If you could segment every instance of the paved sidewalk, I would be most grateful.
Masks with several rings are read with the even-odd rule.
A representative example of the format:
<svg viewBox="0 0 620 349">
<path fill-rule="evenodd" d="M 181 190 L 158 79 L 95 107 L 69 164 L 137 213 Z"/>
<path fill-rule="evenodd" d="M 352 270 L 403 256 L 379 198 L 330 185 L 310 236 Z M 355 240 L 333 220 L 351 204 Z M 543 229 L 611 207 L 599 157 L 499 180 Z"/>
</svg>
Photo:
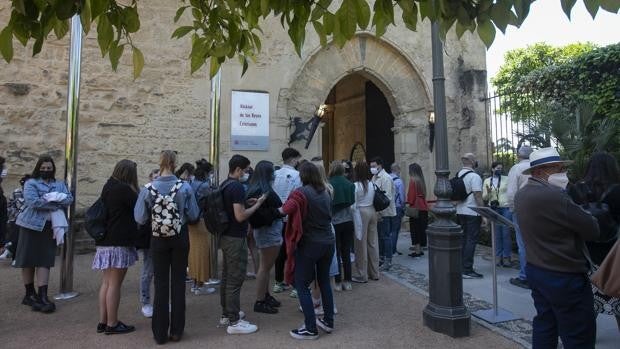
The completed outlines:
<svg viewBox="0 0 620 349">
<path fill-rule="evenodd" d="M 527 348 L 531 348 L 532 320 L 536 312 L 529 290 L 523 289 L 510 284 L 509 279 L 518 275 L 518 268 L 501 268 L 497 267 L 498 291 L 498 303 L 500 307 L 505 309 L 520 317 L 521 319 L 493 325 L 472 316 L 472 320 L 492 330 L 516 341 Z M 424 251 L 425 255 L 419 258 L 414 258 L 407 256 L 411 240 L 409 232 L 402 231 L 399 237 L 398 246 L 398 251 L 404 254 L 400 256 L 394 256 L 395 267 L 388 274 L 393 280 L 417 290 L 420 294 L 427 295 L 428 291 L 428 252 Z M 492 276 L 491 249 L 485 246 L 477 245 L 474 263 L 475 270 L 485 276 L 481 279 L 463 279 L 464 300 L 471 312 L 482 309 L 492 309 Z M 597 319 L 597 349 L 610 349 L 619 347 L 620 334 L 615 320 L 612 316 L 604 315 L 599 315 Z M 516 254 L 514 259 L 518 260 Z"/>
<path fill-rule="evenodd" d="M 255 280 L 246 281 L 242 294 L 242 306 L 251 321 L 256 323 L 260 329 L 256 334 L 240 336 L 228 336 L 223 328 L 216 328 L 220 315 L 219 294 L 202 296 L 187 295 L 187 311 L 186 332 L 182 342 L 168 344 L 176 348 L 359 348 L 520 348 L 518 344 L 472 321 L 471 337 L 455 339 L 431 331 L 422 325 L 422 310 L 427 302 L 426 298 L 413 290 L 394 281 L 391 277 L 383 277 L 381 281 L 360 285 L 354 284 L 353 292 L 336 292 L 336 302 L 339 313 L 336 317 L 336 329 L 333 334 L 323 335 L 316 341 L 298 341 L 290 338 L 288 331 L 302 323 L 302 315 L 297 308 L 297 301 L 284 294 L 275 295 L 284 302 L 279 315 L 255 314 L 252 309 Z M 155 347 L 150 328 L 150 320 L 142 317 L 138 302 L 138 281 L 140 262 L 129 270 L 124 285 L 119 315 L 121 320 L 138 328 L 133 334 L 110 336 L 95 333 L 98 318 L 97 295 L 99 284 L 99 273 L 92 271 L 90 267 L 93 254 L 76 256 L 74 286 L 82 294 L 73 300 L 57 303 L 58 311 L 53 314 L 37 313 L 20 304 L 24 292 L 19 270 L 10 267 L 8 261 L 0 261 L 0 291 L 3 314 L 0 318 L 0 348 L 19 348 L 42 347 L 47 349 L 58 348 L 140 348 Z M 58 290 L 58 267 L 52 270 L 51 290 Z"/>
</svg>

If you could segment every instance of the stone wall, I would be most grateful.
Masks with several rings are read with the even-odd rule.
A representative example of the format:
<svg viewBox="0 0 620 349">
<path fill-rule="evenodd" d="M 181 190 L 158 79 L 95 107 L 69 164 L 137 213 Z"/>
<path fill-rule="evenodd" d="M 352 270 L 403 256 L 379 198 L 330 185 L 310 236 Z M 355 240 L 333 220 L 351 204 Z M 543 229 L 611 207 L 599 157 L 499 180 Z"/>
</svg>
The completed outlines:
<svg viewBox="0 0 620 349">
<path fill-rule="evenodd" d="M 128 158 L 138 162 L 141 182 L 156 164 L 160 150 L 169 148 L 179 151 L 180 163 L 208 156 L 210 82 L 205 68 L 190 76 L 188 63 L 189 41 L 169 39 L 175 27 L 172 22 L 178 3 L 167 0 L 149 0 L 149 6 L 141 8 L 142 30 L 133 38 L 145 55 L 146 65 L 141 77 L 134 82 L 131 77 L 130 55 L 125 54 L 116 73 L 111 70 L 108 60 L 102 58 L 93 32 L 85 38 L 83 48 L 78 174 L 78 206 L 83 207 L 93 202 L 117 160 Z M 371 33 L 362 32 L 341 50 L 333 46 L 321 48 L 311 27 L 300 59 L 296 54 L 286 32 L 281 28 L 279 20 L 269 19 L 264 23 L 263 52 L 242 78 L 239 62 L 233 60 L 222 68 L 222 85 L 221 172 L 227 173 L 227 161 L 230 156 L 230 97 L 232 89 L 268 91 L 270 95 L 270 149 L 266 152 L 243 152 L 254 162 L 265 158 L 279 163 L 280 151 L 288 145 L 290 118 L 296 116 L 307 119 L 339 80 L 356 71 L 381 88 L 388 99 L 395 118 L 395 149 L 397 161 L 404 167 L 413 160 L 423 164 L 429 187 L 433 180 L 434 156 L 428 150 L 427 115 L 432 108 L 432 76 L 429 21 L 421 22 L 417 32 L 408 31 L 402 23 L 389 28 L 384 38 L 378 39 Z M 21 174 L 32 171 L 37 155 L 48 152 L 56 158 L 61 175 L 64 150 L 68 59 L 68 37 L 58 42 L 52 38 L 37 57 L 31 58 L 31 46 L 23 48 L 15 41 L 15 61 L 10 64 L 0 61 L 0 155 L 7 157 L 10 176 L 4 184 L 6 190 L 15 186 Z M 450 33 L 445 48 L 445 63 L 451 170 L 457 170 L 459 154 L 471 151 L 482 154 L 485 148 L 484 103 L 479 101 L 485 90 L 485 49 L 477 38 L 467 33 L 460 42 Z M 310 148 L 302 153 L 308 157 L 321 154 L 321 135 L 317 134 Z M 9 12 L 6 6 L 0 12 L 0 23 L 7 23 Z M 294 146 L 302 150 L 304 144 L 295 142 Z M 182 20 L 190 20 L 187 13 Z"/>
</svg>

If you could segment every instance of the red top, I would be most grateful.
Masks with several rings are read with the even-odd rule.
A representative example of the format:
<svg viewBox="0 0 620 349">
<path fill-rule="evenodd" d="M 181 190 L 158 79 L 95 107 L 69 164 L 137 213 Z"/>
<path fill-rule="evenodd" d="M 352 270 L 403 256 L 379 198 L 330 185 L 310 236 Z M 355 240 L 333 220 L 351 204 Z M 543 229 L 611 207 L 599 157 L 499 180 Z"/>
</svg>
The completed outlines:
<svg viewBox="0 0 620 349">
<path fill-rule="evenodd" d="M 417 184 L 412 178 L 409 183 L 407 198 L 407 204 L 412 207 L 416 208 L 422 211 L 427 211 L 429 210 L 427 201 L 423 191 L 419 184 Z"/>
<path fill-rule="evenodd" d="M 285 230 L 286 249 L 287 259 L 285 263 L 285 282 L 291 285 L 294 283 L 295 253 L 296 246 L 300 239 L 303 233 L 303 220 L 307 211 L 307 200 L 304 194 L 299 189 L 292 191 L 282 207 L 282 212 L 288 215 L 288 219 Z"/>
</svg>

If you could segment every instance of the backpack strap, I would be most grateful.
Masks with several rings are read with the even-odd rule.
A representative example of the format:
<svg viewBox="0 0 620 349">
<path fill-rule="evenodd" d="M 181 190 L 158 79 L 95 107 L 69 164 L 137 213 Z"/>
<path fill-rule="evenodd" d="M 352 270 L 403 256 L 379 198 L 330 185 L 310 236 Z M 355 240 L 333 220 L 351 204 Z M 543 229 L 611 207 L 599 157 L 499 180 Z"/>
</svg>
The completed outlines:
<svg viewBox="0 0 620 349">
<path fill-rule="evenodd" d="M 174 198 L 180 189 L 183 185 L 183 181 L 179 179 L 171 189 L 170 193 L 169 194 L 172 200 Z"/>
<path fill-rule="evenodd" d="M 457 177 L 461 179 L 462 179 L 467 175 L 474 172 L 473 170 L 470 170 L 468 171 L 463 174 L 459 176 Z"/>
</svg>

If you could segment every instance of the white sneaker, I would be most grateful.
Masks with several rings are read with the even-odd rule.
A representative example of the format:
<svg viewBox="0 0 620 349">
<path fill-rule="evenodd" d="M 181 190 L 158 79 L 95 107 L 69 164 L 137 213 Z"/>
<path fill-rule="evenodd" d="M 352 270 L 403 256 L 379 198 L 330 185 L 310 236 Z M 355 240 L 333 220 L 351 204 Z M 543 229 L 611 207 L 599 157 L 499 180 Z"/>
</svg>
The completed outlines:
<svg viewBox="0 0 620 349">
<path fill-rule="evenodd" d="M 212 287 L 208 287 L 207 285 L 203 285 L 205 286 L 195 288 L 192 292 L 196 295 L 205 295 L 212 294 L 216 292 L 216 289 Z"/>
<path fill-rule="evenodd" d="M 346 281 L 344 282 L 343 282 L 342 286 L 343 290 L 350 291 L 352 291 L 352 286 L 350 282 Z"/>
<path fill-rule="evenodd" d="M 149 318 L 151 318 L 153 315 L 153 306 L 150 304 L 146 304 L 142 306 L 141 311 L 144 317 Z"/>
<path fill-rule="evenodd" d="M 230 325 L 230 319 L 227 317 L 223 315 L 222 315 L 219 322 L 220 326 L 226 326 Z M 240 320 L 244 320 L 246 316 L 246 315 L 243 311 L 239 311 L 239 318 Z"/>
<path fill-rule="evenodd" d="M 5 260 L 11 259 L 12 256 L 9 250 L 7 249 L 5 249 L 3 253 L 0 255 L 0 259 Z"/>
<path fill-rule="evenodd" d="M 205 284 L 211 286 L 215 285 L 219 285 L 220 284 L 220 280 L 218 279 L 214 279 L 213 278 L 209 279 L 206 283 L 205 281 Z"/>
<path fill-rule="evenodd" d="M 259 329 L 258 328 L 257 326 L 248 322 L 244 320 L 240 320 L 235 323 L 228 326 L 227 329 L 227 333 L 230 334 L 250 334 L 255 332 Z"/>
</svg>

